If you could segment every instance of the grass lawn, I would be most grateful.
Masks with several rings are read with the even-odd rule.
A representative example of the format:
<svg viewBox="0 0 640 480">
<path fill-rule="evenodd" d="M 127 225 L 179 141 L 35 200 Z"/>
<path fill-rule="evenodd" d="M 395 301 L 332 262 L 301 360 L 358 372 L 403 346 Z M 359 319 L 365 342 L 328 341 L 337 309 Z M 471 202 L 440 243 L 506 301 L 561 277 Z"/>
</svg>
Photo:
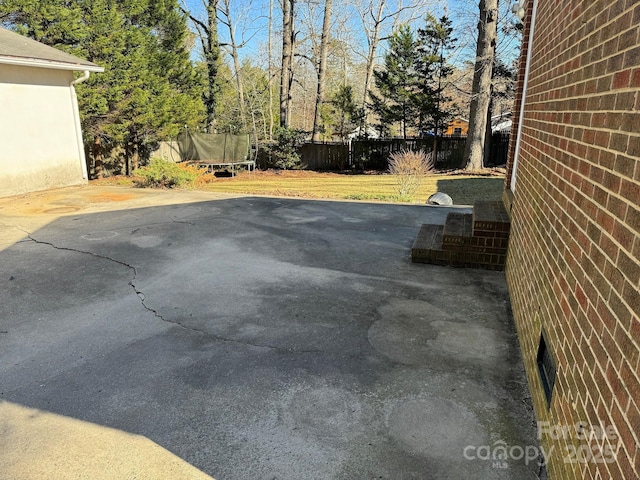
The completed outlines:
<svg viewBox="0 0 640 480">
<path fill-rule="evenodd" d="M 219 192 L 277 196 L 395 202 L 399 201 L 396 189 L 396 181 L 393 175 L 385 174 L 349 174 L 323 173 L 297 170 L 299 171 L 267 171 L 243 172 L 232 178 L 219 178 L 207 174 L 198 180 L 195 188 L 201 190 Z M 503 191 L 504 171 L 489 171 L 481 175 L 449 174 L 437 174 L 425 177 L 419 190 L 411 202 L 423 204 L 431 194 L 440 191 L 451 196 L 456 205 L 471 205 L 476 200 L 500 200 Z M 93 181 L 100 184 L 131 184 L 131 180 L 124 177 L 113 177 L 105 179 Z"/>
</svg>

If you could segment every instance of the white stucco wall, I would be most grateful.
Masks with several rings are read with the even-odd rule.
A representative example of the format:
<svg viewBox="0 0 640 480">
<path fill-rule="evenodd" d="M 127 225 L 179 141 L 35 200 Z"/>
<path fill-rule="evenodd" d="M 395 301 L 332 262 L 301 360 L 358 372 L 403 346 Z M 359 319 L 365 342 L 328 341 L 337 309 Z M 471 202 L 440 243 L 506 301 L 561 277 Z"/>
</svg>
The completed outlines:
<svg viewBox="0 0 640 480">
<path fill-rule="evenodd" d="M 76 130 L 77 110 L 74 105 L 70 83 L 73 79 L 73 71 L 17 66 L 0 64 L 0 197 L 57 187 L 86 183 L 83 153 L 79 148 Z"/>
</svg>

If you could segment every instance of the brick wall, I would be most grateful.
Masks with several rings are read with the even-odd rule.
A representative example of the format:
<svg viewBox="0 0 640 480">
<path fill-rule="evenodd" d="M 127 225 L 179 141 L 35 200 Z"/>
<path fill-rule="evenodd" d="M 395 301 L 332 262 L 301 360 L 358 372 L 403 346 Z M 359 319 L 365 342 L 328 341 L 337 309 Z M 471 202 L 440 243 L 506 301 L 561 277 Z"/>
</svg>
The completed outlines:
<svg viewBox="0 0 640 480">
<path fill-rule="evenodd" d="M 568 431 L 553 430 L 541 436 L 542 445 L 549 451 L 549 478 L 589 479 L 593 478 L 640 479 L 640 42 L 640 0 L 539 0 L 532 50 L 532 56 L 512 210 L 512 225 L 507 264 L 507 279 L 537 419 Z M 542 329 L 558 372 L 549 406 L 544 394 L 536 359 Z M 520 100 L 516 100 L 509 165 L 513 164 Z M 589 439 L 583 439 L 574 426 L 581 421 L 594 435 Z M 598 435 L 600 426 L 611 428 L 606 435 Z M 527 24 L 530 20 L 533 0 L 529 0 Z"/>
</svg>

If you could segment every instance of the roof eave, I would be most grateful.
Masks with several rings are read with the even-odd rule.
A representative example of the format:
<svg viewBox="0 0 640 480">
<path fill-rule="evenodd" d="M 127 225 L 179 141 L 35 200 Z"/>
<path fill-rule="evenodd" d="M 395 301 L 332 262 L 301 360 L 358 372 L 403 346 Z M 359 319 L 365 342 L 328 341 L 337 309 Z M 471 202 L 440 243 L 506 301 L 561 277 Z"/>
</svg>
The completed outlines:
<svg viewBox="0 0 640 480">
<path fill-rule="evenodd" d="M 4 56 L 0 55 L 0 64 L 4 64 L 22 66 L 63 70 L 98 72 L 104 72 L 104 68 L 94 64 L 85 65 L 81 64 L 76 64 L 61 62 L 50 61 L 39 59 Z"/>
</svg>

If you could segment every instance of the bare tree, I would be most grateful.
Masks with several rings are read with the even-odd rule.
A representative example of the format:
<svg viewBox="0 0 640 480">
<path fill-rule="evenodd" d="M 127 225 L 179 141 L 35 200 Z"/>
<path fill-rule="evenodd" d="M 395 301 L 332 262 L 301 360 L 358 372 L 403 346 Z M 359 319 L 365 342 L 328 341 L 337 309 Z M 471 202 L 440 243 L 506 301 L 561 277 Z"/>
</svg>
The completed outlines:
<svg viewBox="0 0 640 480">
<path fill-rule="evenodd" d="M 466 169 L 471 170 L 481 169 L 483 165 L 483 159 L 489 109 L 491 98 L 491 83 L 497 35 L 498 0 L 479 0 L 480 19 L 478 23 L 478 37 L 474 75 L 469 123 L 469 129 L 465 149 L 464 157 L 467 161 Z"/>
<path fill-rule="evenodd" d="M 290 124 L 291 94 L 291 90 L 293 82 L 293 64 L 295 36 L 294 22 L 295 4 L 296 0 L 282 0 L 283 23 L 282 40 L 283 38 L 282 53 L 282 57 L 280 81 L 280 126 L 284 128 L 288 128 Z"/>
<path fill-rule="evenodd" d="M 330 28 L 331 24 L 332 6 L 333 0 L 325 0 L 325 4 L 322 31 L 321 37 L 318 67 L 318 73 L 317 92 L 315 106 L 312 141 L 317 142 L 320 138 L 319 124 L 320 122 L 320 109 L 325 100 L 326 75 L 327 67 L 327 62 Z"/>
<path fill-rule="evenodd" d="M 202 20 L 197 18 L 188 11 L 184 6 L 180 9 L 189 17 L 195 28 L 201 44 L 207 69 L 207 88 L 204 100 L 206 111 L 206 121 L 207 131 L 212 132 L 215 130 L 215 116 L 217 101 L 220 89 L 218 81 L 218 74 L 220 63 L 220 46 L 218 36 L 217 14 L 218 8 L 218 0 L 203 0 L 203 5 L 206 11 L 206 20 Z"/>
<path fill-rule="evenodd" d="M 356 3 L 355 7 L 362 24 L 367 43 L 367 52 L 363 56 L 366 63 L 363 95 L 362 100 L 362 107 L 366 108 L 369 101 L 369 93 L 373 80 L 374 70 L 380 42 L 386 40 L 395 27 L 402 23 L 407 23 L 424 12 L 428 2 L 421 4 L 412 1 L 409 5 L 403 5 L 401 1 L 395 2 L 388 0 L 365 0 L 360 3 Z M 365 124 L 367 119 L 363 117 Z"/>
<path fill-rule="evenodd" d="M 273 6 L 274 0 L 269 0 L 268 32 L 268 99 L 269 97 L 268 106 L 268 115 L 269 119 L 268 126 L 268 139 L 273 140 L 274 121 L 273 102 L 273 76 L 272 72 L 273 68 L 272 62 L 273 54 Z"/>
<path fill-rule="evenodd" d="M 236 39 L 236 27 L 232 18 L 231 5 L 231 0 L 218 0 L 222 2 L 219 9 L 220 17 L 220 22 L 227 27 L 229 34 L 229 43 L 223 45 L 229 47 L 229 53 L 231 57 L 233 65 L 233 72 L 236 82 L 236 86 L 238 94 L 238 100 L 240 117 L 242 126 L 245 132 L 247 131 L 247 125 L 243 83 L 242 79 L 239 56 L 239 49 L 243 47 L 247 43 L 243 40 L 239 45 Z"/>
<path fill-rule="evenodd" d="M 328 120 L 327 116 L 330 112 L 327 99 L 340 82 L 345 83 L 347 57 L 351 50 L 344 45 L 341 39 L 346 33 L 346 14 L 336 13 L 334 0 L 319 2 L 315 0 L 301 0 L 296 17 L 299 25 L 296 39 L 295 82 L 294 97 L 296 105 L 294 111 L 301 114 L 292 119 L 292 123 L 312 131 L 312 140 L 317 141 L 329 133 L 325 124 Z M 311 92 L 307 91 L 306 86 L 310 88 Z M 312 92 L 312 98 L 307 97 Z"/>
</svg>

